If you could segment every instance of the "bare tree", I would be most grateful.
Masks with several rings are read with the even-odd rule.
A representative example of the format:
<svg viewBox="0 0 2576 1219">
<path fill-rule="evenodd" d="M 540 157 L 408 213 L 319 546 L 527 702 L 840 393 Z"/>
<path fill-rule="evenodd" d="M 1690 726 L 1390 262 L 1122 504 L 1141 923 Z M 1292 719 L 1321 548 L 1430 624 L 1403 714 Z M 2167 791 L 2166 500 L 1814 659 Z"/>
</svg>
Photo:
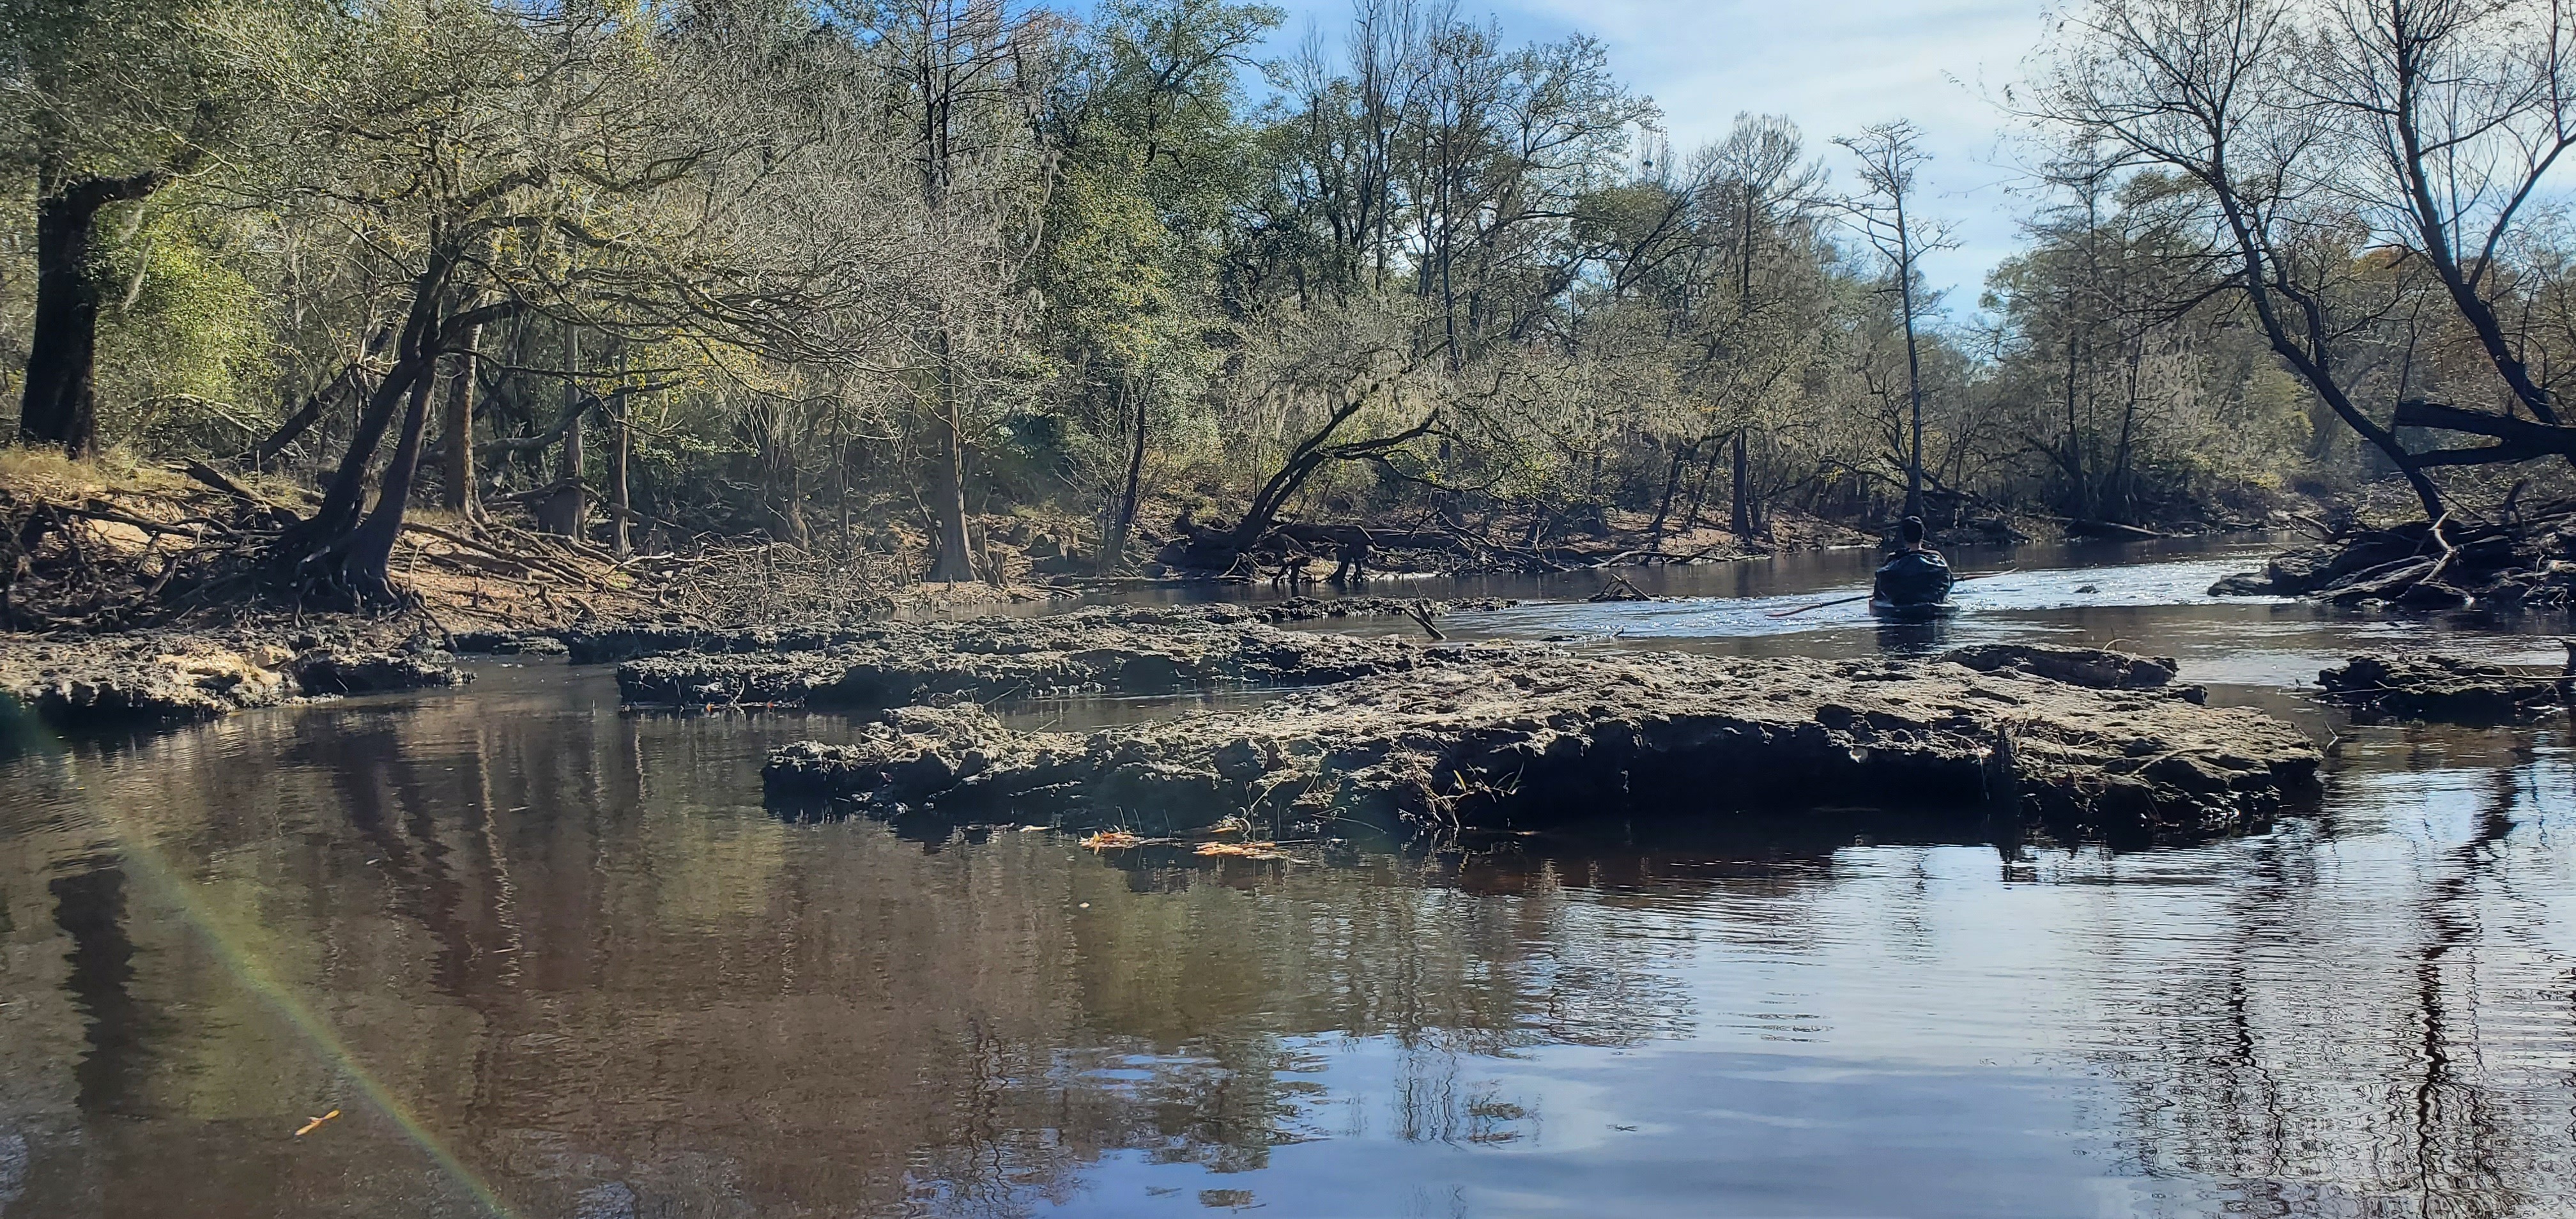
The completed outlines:
<svg viewBox="0 0 2576 1219">
<path fill-rule="evenodd" d="M 2069 21 L 2069 35 L 2047 57 L 2029 113 L 2060 128 L 2074 147 L 2070 161 L 2119 168 L 2153 166 L 2178 175 L 2200 193 L 2216 282 L 2240 294 L 2276 356 L 2342 421 L 2386 457 L 2413 489 L 2430 520 L 2443 515 L 2442 494 L 2390 427 L 2366 414 L 2357 401 L 2354 343 L 2387 311 L 2389 295 L 2358 284 L 2352 225 L 2336 183 L 2342 144 L 2299 80 L 2300 40 L 2288 0 L 2098 0 Z"/>
<path fill-rule="evenodd" d="M 400 601 L 387 568 L 420 465 L 437 367 L 469 344 L 478 328 L 533 315 L 612 334 L 647 336 L 688 328 L 706 337 L 744 341 L 782 329 L 802 308 L 795 289 L 812 281 L 807 268 L 775 261 L 746 220 L 746 202 L 784 180 L 755 153 L 720 157 L 731 133 L 717 123 L 679 120 L 693 64 L 677 56 L 661 60 L 602 13 L 531 14 L 460 3 L 429 6 L 410 28 L 391 22 L 366 29 L 344 55 L 348 72 L 315 100 L 311 157 L 276 203 L 344 224 L 393 290 L 400 319 L 385 373 L 374 383 L 316 510 L 275 544 L 271 569 L 303 595 L 375 605 Z M 396 444 L 380 468 L 375 457 L 389 431 Z M 597 395 L 576 395 L 574 416 Z"/>
<path fill-rule="evenodd" d="M 1920 215 L 1915 189 L 1917 170 L 1931 158 L 1920 148 L 1921 132 L 1910 120 L 1878 124 L 1834 141 L 1858 158 L 1865 194 L 1840 202 L 1845 217 L 1886 264 L 1898 306 L 1906 350 L 1910 432 L 1906 455 L 1906 515 L 1923 515 L 1924 455 L 1924 406 L 1918 324 L 1938 301 L 1919 286 L 1920 260 L 1927 253 L 1956 247 L 1949 224 Z"/>
<path fill-rule="evenodd" d="M 1045 15 L 1023 11 L 1007 0 L 905 0 L 855 13 L 873 33 L 888 136 L 908 157 L 915 173 L 926 266 L 913 285 L 914 387 L 919 416 L 933 432 L 924 500 L 935 530 L 932 581 L 958 582 L 977 578 L 966 497 L 969 462 L 998 401 L 1012 390 L 1014 355 L 1029 326 L 1020 292 L 1025 267 L 1035 252 L 1049 179 L 1040 121 L 1054 28 Z"/>
<path fill-rule="evenodd" d="M 2354 161 L 2345 180 L 2380 234 L 2425 261 L 2513 401 L 2543 425 L 2559 423 L 2554 387 L 2535 374 L 2527 335 L 2509 329 L 2494 301 L 2512 290 L 2511 243 L 2525 230 L 2526 212 L 2576 135 L 2576 35 L 2564 0 L 2341 0 L 2314 37 L 2316 73 L 2308 87 L 2373 154 Z M 2531 454 L 2511 447 L 2417 456 L 2420 464 L 2464 462 L 2481 455 L 2515 461 Z M 2466 421 L 2417 408 L 2400 417 L 2457 424 Z"/>
</svg>

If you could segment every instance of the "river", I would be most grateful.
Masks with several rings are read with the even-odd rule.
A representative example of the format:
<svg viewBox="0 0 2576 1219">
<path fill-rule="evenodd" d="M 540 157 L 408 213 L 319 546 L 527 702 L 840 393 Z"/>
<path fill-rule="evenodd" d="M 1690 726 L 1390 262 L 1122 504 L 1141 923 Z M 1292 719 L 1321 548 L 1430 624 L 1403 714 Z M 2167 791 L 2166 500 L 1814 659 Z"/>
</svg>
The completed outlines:
<svg viewBox="0 0 2576 1219">
<path fill-rule="evenodd" d="M 2294 685 L 2345 651 L 2428 641 L 2489 657 L 2556 661 L 2562 620 L 2401 619 L 2202 592 L 2260 548 L 2229 542 L 1961 555 L 1972 612 L 1941 628 L 1881 629 L 1850 606 L 1768 616 L 1856 590 L 1869 556 L 1849 551 L 1632 576 L 1670 601 L 1587 605 L 1597 572 L 1521 581 L 1381 581 L 1376 592 L 1549 598 L 1441 622 L 1454 635 L 1831 656 L 2013 638 L 2095 643 L 2178 657 L 2216 701 L 2259 703 L 2334 741 L 2322 813 L 2245 841 L 2123 854 L 1962 841 L 1866 809 L 1310 865 L 1092 856 L 1066 835 L 1007 827 L 922 841 L 873 822 L 785 823 L 760 808 L 758 764 L 773 743 L 851 731 L 833 716 L 680 717 L 620 712 L 606 671 L 490 661 L 466 690 L 254 713 L 166 734 L 22 742 L 0 764 L 0 1216 L 1120 1216 L 1247 1210 L 1313 1216 L 2565 1216 L 2576 1212 L 2576 769 L 2561 731 L 2354 727 L 2304 701 Z M 1164 713 L 1165 702 L 1101 700 L 1016 709 L 1015 716 L 1076 723 Z"/>
</svg>

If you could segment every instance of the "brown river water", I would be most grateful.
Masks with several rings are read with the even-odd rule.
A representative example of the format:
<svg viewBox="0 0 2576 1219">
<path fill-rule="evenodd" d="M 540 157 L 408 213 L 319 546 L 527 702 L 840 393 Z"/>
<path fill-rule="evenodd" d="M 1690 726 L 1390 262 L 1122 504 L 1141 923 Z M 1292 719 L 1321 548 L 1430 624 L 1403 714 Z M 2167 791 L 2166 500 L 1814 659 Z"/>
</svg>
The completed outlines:
<svg viewBox="0 0 2576 1219">
<path fill-rule="evenodd" d="M 1860 810 L 1375 853 L 1331 866 L 1092 856 L 1065 835 L 1013 828 L 909 839 L 876 822 L 785 823 L 760 808 L 758 765 L 772 743 L 851 731 L 827 715 L 694 718 L 620 712 L 606 671 L 488 662 L 465 691 L 254 713 L 165 735 L 20 742 L 0 760 L 0 1216 L 1125 1216 L 1247 1211 L 1286 1216 L 2564 1216 L 2576 1214 L 2576 765 L 2563 724 L 2514 731 L 2351 726 L 2304 702 L 2294 685 L 2343 651 L 2434 642 L 2485 656 L 2555 661 L 2564 620 L 2402 619 L 2203 594 L 2252 544 L 2174 544 L 2151 550 L 2021 549 L 2016 570 L 1961 589 L 1972 611 L 1944 627 L 1883 631 L 1849 606 L 1776 620 L 1765 613 L 1857 590 L 1870 557 L 1849 552 L 1647 575 L 1676 600 L 1622 605 L 1537 603 L 1445 621 L 1452 634 L 1833 656 L 2011 638 L 2103 643 L 2179 657 L 2216 700 L 2263 704 L 2336 741 L 2322 812 L 2245 841 L 2121 854 L 1983 842 L 1976 830 Z M 1597 574 L 1478 584 L 1384 581 L 1373 592 L 1579 598 Z M 1171 704 L 1101 701 L 1019 709 L 1024 721 L 1081 723 L 1166 713 Z"/>
</svg>

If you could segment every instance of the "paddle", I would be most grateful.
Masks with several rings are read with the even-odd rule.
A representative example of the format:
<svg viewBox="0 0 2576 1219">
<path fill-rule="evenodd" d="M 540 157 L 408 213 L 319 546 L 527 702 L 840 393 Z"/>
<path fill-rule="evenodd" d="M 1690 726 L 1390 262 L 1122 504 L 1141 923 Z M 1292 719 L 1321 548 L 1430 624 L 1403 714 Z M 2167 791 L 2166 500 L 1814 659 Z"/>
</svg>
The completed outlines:
<svg viewBox="0 0 2576 1219">
<path fill-rule="evenodd" d="M 1783 618 L 1818 609 L 1869 600 L 1876 593 L 1872 592 L 1859 595 L 1816 603 L 1766 614 L 1770 618 Z M 2010 573 L 2014 568 L 2005 568 L 2000 570 L 1953 578 L 1952 585 L 1986 577 Z"/>
</svg>

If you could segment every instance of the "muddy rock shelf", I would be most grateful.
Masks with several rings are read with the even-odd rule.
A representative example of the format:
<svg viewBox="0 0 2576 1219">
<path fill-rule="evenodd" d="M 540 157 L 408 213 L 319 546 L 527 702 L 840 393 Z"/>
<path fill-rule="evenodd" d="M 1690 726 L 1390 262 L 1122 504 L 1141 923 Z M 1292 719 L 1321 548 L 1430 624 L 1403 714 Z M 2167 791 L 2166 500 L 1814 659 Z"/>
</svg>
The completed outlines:
<svg viewBox="0 0 2576 1219">
<path fill-rule="evenodd" d="M 992 700 L 1100 693 L 1141 695 L 1227 687 L 1313 685 L 1404 671 L 1484 649 L 1419 645 L 1411 640 L 1293 631 L 1270 625 L 1259 612 L 1232 607 L 1142 609 L 1126 607 L 1035 618 L 884 624 L 813 650 L 691 652 L 629 661 L 617 673 L 622 699 L 631 704 L 668 706 L 791 705 L 875 709 L 921 701 Z"/>
<path fill-rule="evenodd" d="M 235 711 L 343 695 L 459 685 L 468 679 L 445 653 L 339 645 L 307 640 L 297 647 L 169 632 L 10 643 L 0 649 L 0 704 L 14 704 L 57 728 L 126 723 L 171 723 L 210 719 Z"/>
<path fill-rule="evenodd" d="M 995 649 L 1015 645 L 985 641 L 1055 624 L 1074 629 L 1110 628 L 1149 632 L 1380 617 L 1396 618 L 1504 608 L 1516 602 L 1495 598 L 1446 602 L 1373 597 L 1318 598 L 1301 597 L 1272 602 L 1183 606 L 1103 605 L 1046 615 L 912 621 L 881 620 L 803 628 L 720 628 L 687 623 L 651 621 L 577 625 L 540 636 L 567 649 L 576 664 L 615 662 L 687 653 L 730 654 L 807 652 L 876 644 Z M 461 651 L 524 651 L 535 636 L 484 633 L 459 641 Z"/>
<path fill-rule="evenodd" d="M 2172 691 L 2093 688 L 2006 666 L 1985 674 L 1961 664 L 1733 659 L 1657 653 L 1588 657 L 1542 649 L 1495 650 L 1291 694 L 1254 710 L 1201 712 L 1083 735 L 1009 730 L 976 706 L 894 708 L 851 744 L 799 743 L 774 751 L 764 771 L 767 800 L 784 815 L 852 811 L 885 816 L 994 817 L 1172 833 L 1241 814 L 1280 833 L 1314 832 L 1340 819 L 1378 826 L 1531 828 L 1611 814 L 1683 818 L 1736 808 L 1798 809 L 1847 805 L 1982 809 L 2031 819 L 2054 836 L 2179 842 L 2255 830 L 2314 791 L 2319 754 L 2294 728 L 2255 712 L 2202 706 Z"/>
<path fill-rule="evenodd" d="M 2576 684 L 2576 662 L 2563 672 L 2528 666 L 2505 666 L 2444 654 L 2368 655 L 2351 657 L 2346 664 L 2321 671 L 2319 678 L 2323 701 L 2346 707 L 2358 723 L 2404 720 L 2489 725 L 2531 722 L 2569 709 L 2571 684 Z"/>
</svg>

